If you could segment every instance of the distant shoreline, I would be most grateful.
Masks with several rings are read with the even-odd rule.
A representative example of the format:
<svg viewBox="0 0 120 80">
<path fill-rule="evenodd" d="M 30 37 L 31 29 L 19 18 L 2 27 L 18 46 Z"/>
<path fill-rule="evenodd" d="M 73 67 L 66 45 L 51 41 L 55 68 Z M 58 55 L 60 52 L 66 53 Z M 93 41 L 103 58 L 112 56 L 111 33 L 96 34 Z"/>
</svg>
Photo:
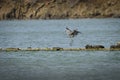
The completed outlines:
<svg viewBox="0 0 120 80">
<path fill-rule="evenodd" d="M 24 2 L 30 0 L 21 0 L 22 2 L 10 0 L 1 0 L 0 3 L 0 20 L 15 20 L 13 19 L 22 20 L 39 19 L 47 20 L 52 19 L 75 19 L 92 18 L 120 18 L 120 0 L 95 0 L 73 0 L 75 1 L 69 0 L 46 0 L 40 1 L 42 0 L 36 0 L 36 2 Z"/>
</svg>

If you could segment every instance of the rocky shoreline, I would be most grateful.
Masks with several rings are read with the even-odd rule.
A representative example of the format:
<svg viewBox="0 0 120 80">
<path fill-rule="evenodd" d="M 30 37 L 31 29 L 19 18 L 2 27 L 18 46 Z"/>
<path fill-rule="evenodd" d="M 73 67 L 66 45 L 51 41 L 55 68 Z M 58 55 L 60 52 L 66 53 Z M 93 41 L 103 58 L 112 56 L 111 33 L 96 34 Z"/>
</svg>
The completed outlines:
<svg viewBox="0 0 120 80">
<path fill-rule="evenodd" d="M 17 19 L 71 19 L 88 18 L 107 18 L 111 17 L 116 18 L 120 18 L 120 0 L 16 0 L 0 0 L 0 20 Z"/>
</svg>

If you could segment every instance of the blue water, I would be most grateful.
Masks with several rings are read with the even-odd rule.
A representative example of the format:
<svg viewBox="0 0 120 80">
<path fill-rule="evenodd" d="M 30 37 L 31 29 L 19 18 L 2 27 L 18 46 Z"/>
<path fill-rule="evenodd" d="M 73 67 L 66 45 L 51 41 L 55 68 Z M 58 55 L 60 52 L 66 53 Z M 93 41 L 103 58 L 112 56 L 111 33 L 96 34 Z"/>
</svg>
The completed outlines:
<svg viewBox="0 0 120 80">
<path fill-rule="evenodd" d="M 27 51 L 9 52 L 1 51 L 0 54 L 0 80 L 120 80 L 120 51 L 56 51 L 47 51 L 49 52 L 43 51 Z M 99 44 L 104 45 L 107 49 L 111 45 L 115 44 L 120 41 L 120 19 L 109 18 L 107 19 L 89 19 L 67 20 L 20 20 L 4 21 L 0 21 L 0 47 L 2 48 L 15 47 L 24 48 L 31 47 L 35 48 L 52 47 L 63 47 L 67 48 L 72 47 L 78 47 L 83 48 L 87 44 L 93 44 L 91 45 Z M 65 31 L 66 26 L 72 29 L 77 29 L 83 33 L 81 34 L 80 34 L 74 38 L 73 37 L 73 42 L 70 46 L 71 40 L 66 34 Z"/>
<path fill-rule="evenodd" d="M 30 20 L 16 21 L 18 20 L 12 21 L 0 21 L 0 47 L 6 48 L 7 47 L 18 47 L 23 48 L 30 47 L 30 46 L 35 48 L 38 47 L 76 47 L 83 47 L 87 44 L 100 44 L 106 46 L 104 47 L 108 47 L 113 44 L 114 44 L 119 41 L 120 41 L 120 20 L 118 19 L 82 19 L 78 20 Z M 71 39 L 66 35 L 65 30 L 66 27 L 68 27 L 72 29 L 77 29 L 83 33 L 79 35 L 73 39 L 73 43 L 72 46 L 69 45 L 71 41 Z"/>
</svg>

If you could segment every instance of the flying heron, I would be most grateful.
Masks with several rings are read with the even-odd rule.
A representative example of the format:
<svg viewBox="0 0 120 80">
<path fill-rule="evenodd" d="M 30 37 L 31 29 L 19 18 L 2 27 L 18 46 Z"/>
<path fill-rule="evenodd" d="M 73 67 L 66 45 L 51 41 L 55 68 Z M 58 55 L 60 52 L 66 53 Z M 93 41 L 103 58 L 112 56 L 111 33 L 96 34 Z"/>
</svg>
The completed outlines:
<svg viewBox="0 0 120 80">
<path fill-rule="evenodd" d="M 66 27 L 66 32 L 70 38 L 77 36 L 79 33 L 82 33 L 76 29 L 74 30 L 72 30 Z"/>
</svg>

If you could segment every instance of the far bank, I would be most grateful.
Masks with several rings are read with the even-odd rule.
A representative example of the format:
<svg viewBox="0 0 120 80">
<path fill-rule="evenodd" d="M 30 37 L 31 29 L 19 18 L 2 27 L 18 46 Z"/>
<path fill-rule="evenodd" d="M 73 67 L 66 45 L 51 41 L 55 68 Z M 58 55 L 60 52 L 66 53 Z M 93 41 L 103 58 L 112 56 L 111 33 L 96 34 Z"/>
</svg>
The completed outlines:
<svg viewBox="0 0 120 80">
<path fill-rule="evenodd" d="M 9 0 L 1 0 L 0 3 L 0 20 L 13 19 L 71 19 L 88 18 L 107 18 L 111 17 L 116 18 L 120 18 L 120 0 L 21 0 L 17 1 Z"/>
</svg>

